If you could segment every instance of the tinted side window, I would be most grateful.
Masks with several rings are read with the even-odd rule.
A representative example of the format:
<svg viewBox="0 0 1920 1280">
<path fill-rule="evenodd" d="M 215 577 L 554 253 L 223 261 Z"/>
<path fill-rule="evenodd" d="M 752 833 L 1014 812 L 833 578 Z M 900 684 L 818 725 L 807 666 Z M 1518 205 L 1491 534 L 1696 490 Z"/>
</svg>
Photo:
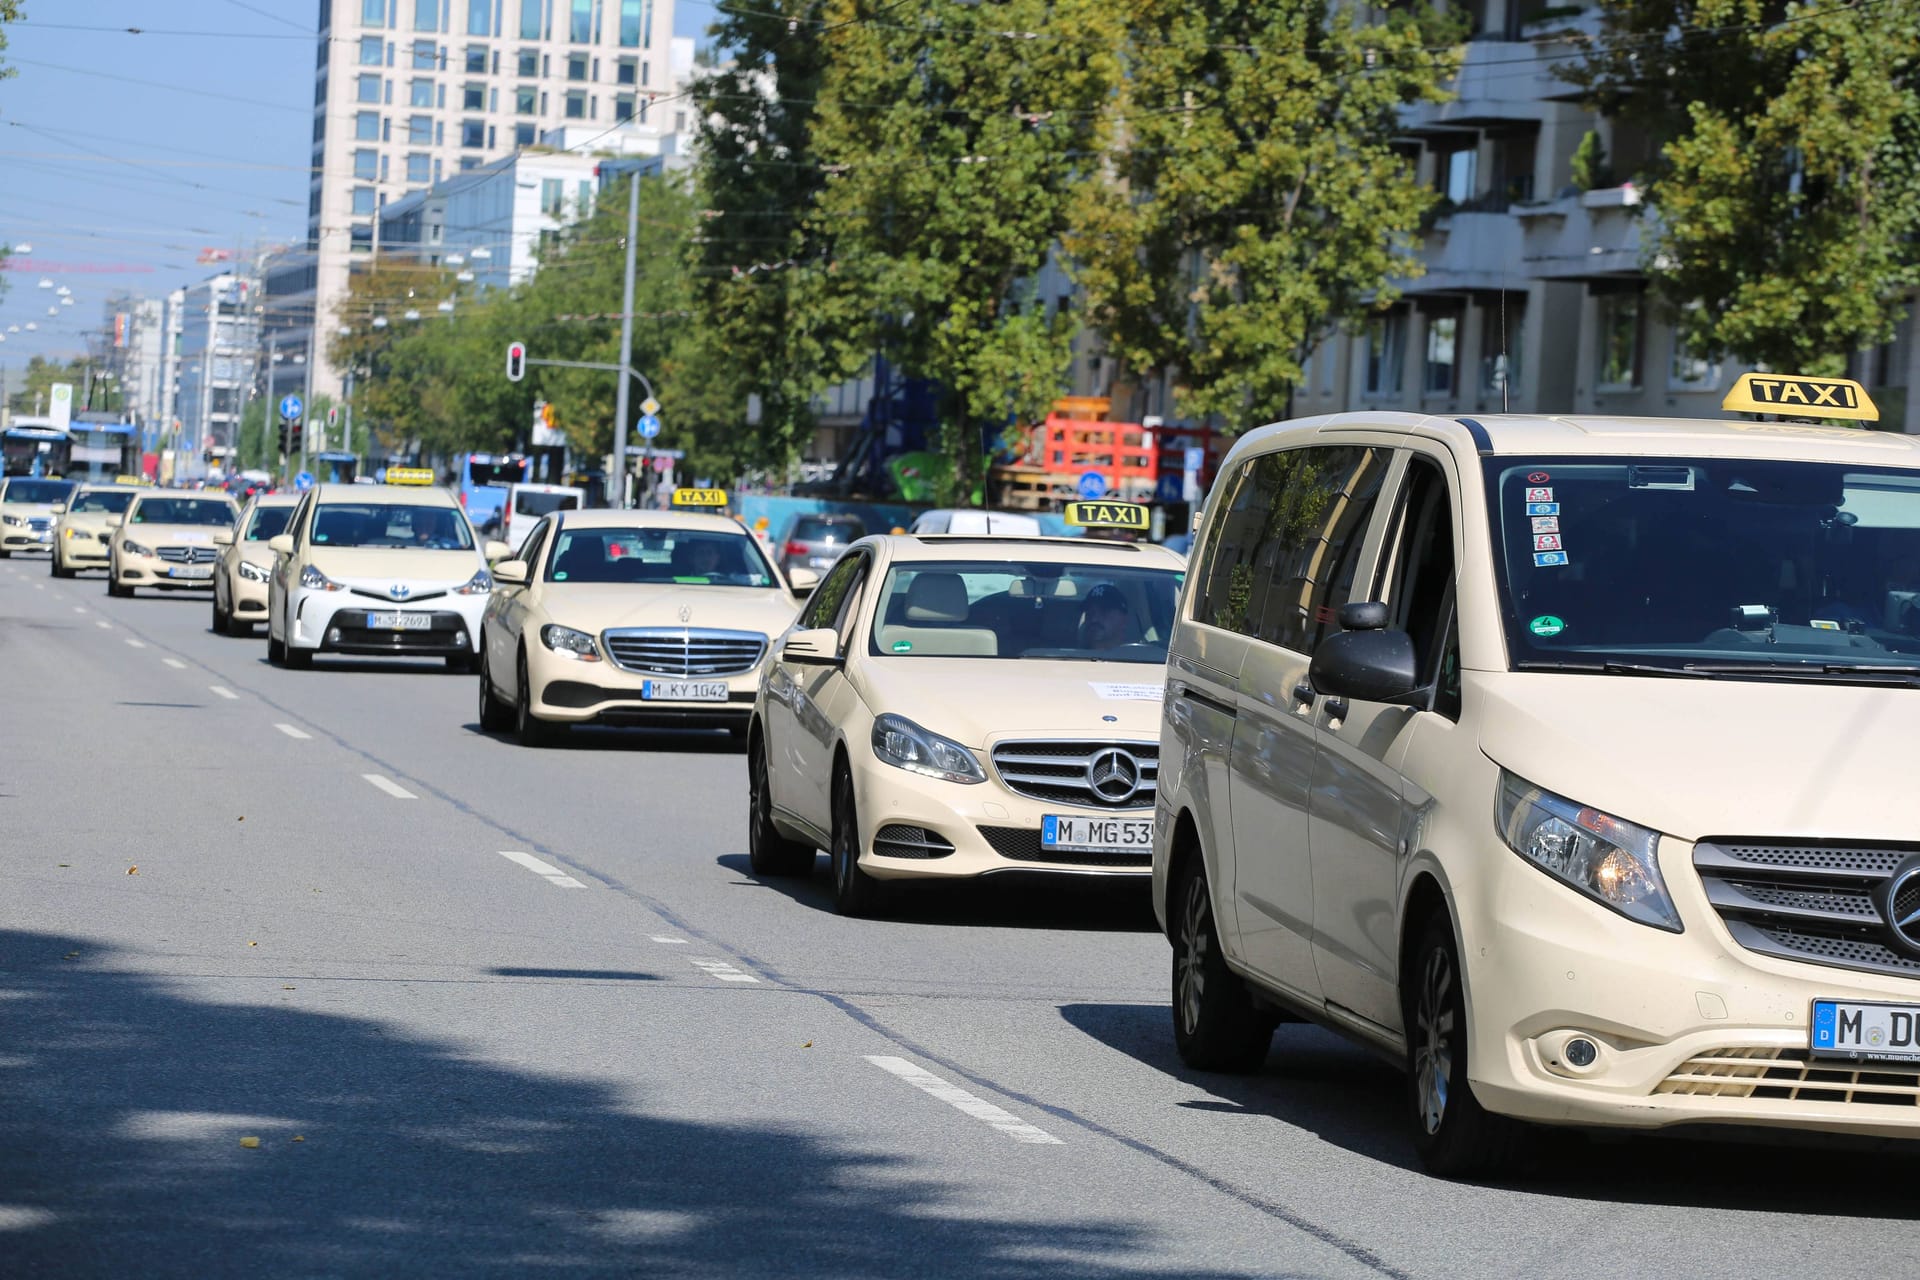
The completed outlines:
<svg viewBox="0 0 1920 1280">
<path fill-rule="evenodd" d="M 1270 455 L 1245 462 L 1236 474 L 1221 481 L 1207 515 L 1202 558 L 1205 574 L 1195 598 L 1193 614 L 1195 621 L 1230 630 L 1246 630 L 1253 582 L 1252 559 L 1265 513 L 1265 487 L 1258 479 L 1279 455 Z"/>
<path fill-rule="evenodd" d="M 802 629 L 811 630 L 834 626 L 855 579 L 864 567 L 864 555 L 842 559 L 815 589 L 801 615 L 799 625 Z"/>
<path fill-rule="evenodd" d="M 1359 558 L 1391 457 L 1389 450 L 1359 446 L 1330 446 L 1294 451 L 1285 497 L 1285 513 L 1272 540 L 1272 565 L 1258 635 L 1263 641 L 1310 654 L 1322 638 L 1338 629 L 1337 610 L 1351 599 Z"/>
<path fill-rule="evenodd" d="M 529 582 L 537 578 L 538 564 L 550 527 L 550 522 L 542 520 L 528 536 L 516 556 L 528 566 Z"/>
<path fill-rule="evenodd" d="M 1398 545 L 1392 560 L 1391 578 L 1385 598 L 1391 607 L 1390 626 L 1407 631 L 1414 642 L 1421 682 L 1433 681 L 1440 673 L 1441 660 L 1451 638 L 1447 624 L 1451 613 L 1455 563 L 1451 505 L 1445 476 L 1432 462 L 1416 457 L 1408 467 Z"/>
</svg>

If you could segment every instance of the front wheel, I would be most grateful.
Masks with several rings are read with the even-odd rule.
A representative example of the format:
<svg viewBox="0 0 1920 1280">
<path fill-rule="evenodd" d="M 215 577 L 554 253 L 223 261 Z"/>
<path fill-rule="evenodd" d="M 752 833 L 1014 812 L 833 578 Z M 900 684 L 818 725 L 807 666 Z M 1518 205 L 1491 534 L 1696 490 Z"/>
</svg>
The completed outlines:
<svg viewBox="0 0 1920 1280">
<path fill-rule="evenodd" d="M 839 915 L 862 917 L 872 915 L 880 908 L 884 887 L 859 866 L 860 838 L 853 783 L 849 772 L 843 766 L 836 774 L 833 792 L 831 865 L 833 876 L 834 902 Z"/>
<path fill-rule="evenodd" d="M 472 673 L 475 668 L 475 658 L 471 653 L 463 652 L 445 655 L 445 666 L 449 672 L 460 674 Z"/>
<path fill-rule="evenodd" d="M 57 579 L 69 579 L 75 577 L 77 571 L 63 565 L 58 552 L 54 552 L 50 559 L 51 576 Z"/>
<path fill-rule="evenodd" d="M 763 736 L 752 744 L 749 755 L 749 798 L 750 802 L 749 849 L 750 865 L 755 873 L 764 876 L 802 876 L 811 874 L 816 858 L 816 850 L 810 845 L 789 839 L 780 832 L 772 821 L 766 746 Z"/>
<path fill-rule="evenodd" d="M 1402 978 L 1402 999 L 1408 1050 L 1408 1091 L 1416 1149 L 1427 1169 L 1438 1176 L 1453 1178 L 1495 1173 L 1512 1163 L 1524 1138 L 1525 1128 L 1517 1121 L 1485 1111 L 1473 1094 L 1468 1077 L 1468 1034 L 1462 973 L 1449 919 L 1438 911 L 1426 922 Z"/>
<path fill-rule="evenodd" d="M 1278 1017 L 1256 1006 L 1245 981 L 1226 965 L 1204 870 L 1197 856 L 1192 859 L 1174 894 L 1172 984 L 1172 1008 L 1176 1049 L 1184 1063 L 1201 1070 L 1241 1073 L 1257 1070 L 1266 1059 Z"/>
<path fill-rule="evenodd" d="M 555 746 L 564 733 L 566 726 L 539 719 L 532 710 L 531 685 L 526 660 L 523 653 L 518 660 L 516 672 L 518 685 L 515 703 L 517 737 L 522 745 L 531 748 L 541 748 Z"/>
<path fill-rule="evenodd" d="M 274 637 L 269 626 L 267 649 L 268 662 L 272 665 L 281 666 L 285 665 L 286 659 L 286 647 L 284 642 Z"/>
<path fill-rule="evenodd" d="M 478 719 L 482 730 L 491 733 L 503 732 L 512 727 L 514 719 L 514 709 L 500 699 L 495 690 L 490 669 L 485 658 L 485 642 L 483 637 L 478 679 L 479 691 Z"/>
<path fill-rule="evenodd" d="M 231 615 L 221 608 L 218 595 L 216 589 L 212 601 L 212 609 L 211 630 L 217 634 L 230 633 Z"/>
</svg>

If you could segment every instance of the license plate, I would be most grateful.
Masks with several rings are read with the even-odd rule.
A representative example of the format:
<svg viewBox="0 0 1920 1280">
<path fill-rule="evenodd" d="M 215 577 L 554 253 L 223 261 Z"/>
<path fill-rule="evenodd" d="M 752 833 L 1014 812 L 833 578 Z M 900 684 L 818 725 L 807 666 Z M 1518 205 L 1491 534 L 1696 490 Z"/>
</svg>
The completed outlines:
<svg viewBox="0 0 1920 1280">
<path fill-rule="evenodd" d="M 1920 1005 L 1830 1000 L 1814 1000 L 1810 1052 L 1817 1057 L 1920 1062 Z"/>
<path fill-rule="evenodd" d="M 699 701 L 725 702 L 731 691 L 726 681 L 693 681 L 647 680 L 642 683 L 642 700 Z"/>
<path fill-rule="evenodd" d="M 809 567 L 817 569 L 821 569 L 830 568 L 835 562 L 834 558 L 817 556 L 809 558 Z"/>
<path fill-rule="evenodd" d="M 211 566 L 172 567 L 168 571 L 169 576 L 176 579 L 200 580 L 209 579 L 213 576 L 213 570 Z"/>
<path fill-rule="evenodd" d="M 431 629 L 432 621 L 431 615 L 422 613 L 390 612 L 369 614 L 368 629 L 404 631 L 423 631 Z"/>
<path fill-rule="evenodd" d="M 1100 852 L 1119 851 L 1149 851 L 1152 844 L 1152 818 L 1104 818 L 1062 815 L 1045 815 L 1042 828 L 1042 848 L 1050 850 Z"/>
</svg>

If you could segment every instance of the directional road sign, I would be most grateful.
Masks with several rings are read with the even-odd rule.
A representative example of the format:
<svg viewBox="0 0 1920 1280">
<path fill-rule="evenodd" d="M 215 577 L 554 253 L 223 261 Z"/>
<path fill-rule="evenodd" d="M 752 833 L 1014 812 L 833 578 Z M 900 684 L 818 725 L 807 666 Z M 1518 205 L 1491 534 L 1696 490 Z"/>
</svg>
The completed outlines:
<svg viewBox="0 0 1920 1280">
<path fill-rule="evenodd" d="M 1106 478 L 1098 472 L 1090 471 L 1079 476 L 1078 491 L 1082 498 L 1091 500 L 1100 498 L 1107 492 L 1108 486 Z"/>
<path fill-rule="evenodd" d="M 661 429 L 661 419 L 655 414 L 650 412 L 643 415 L 638 422 L 638 432 L 643 438 L 650 439 L 657 437 Z"/>
<path fill-rule="evenodd" d="M 304 491 L 311 489 L 315 481 L 313 476 L 310 472 L 302 471 L 295 476 L 294 483 L 297 490 Z"/>
<path fill-rule="evenodd" d="M 279 402 L 279 411 L 281 417 L 290 421 L 300 419 L 303 413 L 304 406 L 300 396 L 293 394 L 288 394 Z"/>
</svg>

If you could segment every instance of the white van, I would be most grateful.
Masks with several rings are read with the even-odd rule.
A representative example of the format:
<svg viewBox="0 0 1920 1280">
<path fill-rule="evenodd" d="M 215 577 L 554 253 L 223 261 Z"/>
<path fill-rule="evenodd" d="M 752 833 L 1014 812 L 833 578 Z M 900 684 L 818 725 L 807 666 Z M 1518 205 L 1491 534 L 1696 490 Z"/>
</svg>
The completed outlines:
<svg viewBox="0 0 1920 1280">
<path fill-rule="evenodd" d="M 502 528 L 499 534 L 501 540 L 518 550 L 541 518 L 555 511 L 581 509 L 585 500 L 585 491 L 581 488 L 543 484 L 510 484 L 502 509 Z"/>
<path fill-rule="evenodd" d="M 1043 531 L 1039 518 L 1027 513 L 992 511 L 973 509 L 938 509 L 925 512 L 916 517 L 909 531 L 914 534 L 993 535 L 1028 537 L 1041 536 Z"/>
<path fill-rule="evenodd" d="M 1174 1041 L 1188 1064 L 1221 1071 L 1257 1069 L 1280 1020 L 1312 1020 L 1405 1062 L 1409 1128 L 1429 1169 L 1450 1176 L 1497 1169 L 1532 1123 L 1642 1129 L 1709 1124 L 1920 1138 L 1920 828 L 1914 820 L 1914 743 L 1920 740 L 1920 440 L 1898 434 L 1783 422 L 1520 416 L 1453 418 L 1377 412 L 1278 423 L 1243 436 L 1222 467 L 1201 524 L 1170 648 L 1154 835 L 1154 906 L 1173 945 Z M 1873 408 L 1855 383 L 1755 374 L 1741 379 L 1725 408 L 1866 419 Z"/>
</svg>

